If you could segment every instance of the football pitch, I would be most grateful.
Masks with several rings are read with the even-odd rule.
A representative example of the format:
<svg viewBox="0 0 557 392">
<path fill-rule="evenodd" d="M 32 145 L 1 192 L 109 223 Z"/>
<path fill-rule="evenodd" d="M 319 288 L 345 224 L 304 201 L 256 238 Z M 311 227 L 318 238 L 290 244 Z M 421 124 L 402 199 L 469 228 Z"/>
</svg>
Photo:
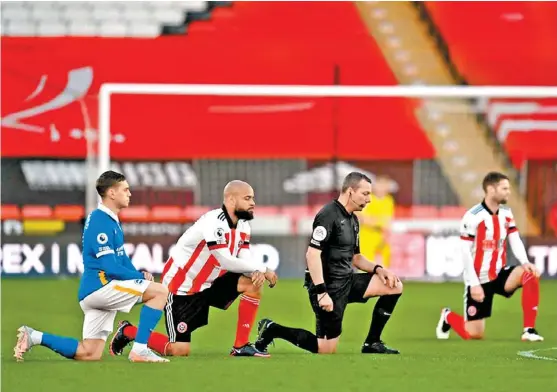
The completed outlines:
<svg viewBox="0 0 557 392">
<path fill-rule="evenodd" d="M 487 321 L 486 340 L 464 342 L 453 333 L 448 341 L 436 341 L 434 332 L 441 307 L 449 306 L 461 313 L 463 288 L 461 283 L 406 283 L 404 293 L 383 335 L 383 341 L 403 352 L 397 356 L 361 355 L 359 349 L 368 330 L 375 299 L 366 304 L 353 304 L 348 307 L 338 353 L 330 356 L 314 356 L 280 340 L 270 347 L 271 359 L 229 357 L 228 353 L 235 336 L 237 309 L 235 304 L 227 311 L 212 310 L 209 326 L 195 332 L 192 339 L 192 356 L 188 358 L 172 358 L 169 364 L 132 364 L 124 357 L 113 358 L 106 352 L 102 362 L 80 363 L 63 358 L 42 347 L 37 347 L 27 354 L 25 363 L 16 363 L 13 357 L 16 329 L 23 324 L 54 333 L 76 337 L 81 337 L 82 313 L 76 301 L 78 280 L 10 279 L 2 281 L 1 360 L 2 391 L 79 391 L 83 392 L 184 390 L 197 392 L 222 390 L 241 391 L 294 391 L 298 390 L 335 391 L 483 391 L 557 391 L 557 281 L 542 281 L 541 301 L 537 327 L 546 340 L 541 343 L 520 342 L 522 327 L 521 293 L 517 292 L 511 300 L 496 297 L 493 317 Z M 269 317 L 283 324 L 314 330 L 312 313 L 301 281 L 283 280 L 273 289 L 265 288 L 258 318 Z M 119 315 L 137 323 L 138 313 L 138 308 L 129 315 Z M 157 330 L 164 332 L 164 320 L 160 321 Z"/>
</svg>

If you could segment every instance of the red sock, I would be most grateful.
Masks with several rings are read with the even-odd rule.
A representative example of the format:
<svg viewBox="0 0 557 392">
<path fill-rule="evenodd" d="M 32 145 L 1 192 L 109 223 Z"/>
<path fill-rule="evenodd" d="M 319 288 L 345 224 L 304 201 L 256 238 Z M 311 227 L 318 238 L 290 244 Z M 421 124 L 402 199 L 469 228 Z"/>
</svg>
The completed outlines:
<svg viewBox="0 0 557 392">
<path fill-rule="evenodd" d="M 456 313 L 451 311 L 447 314 L 446 318 L 446 322 L 451 326 L 460 337 L 466 340 L 470 339 L 470 335 L 465 328 L 465 322 L 463 317 Z"/>
<path fill-rule="evenodd" d="M 524 328 L 535 328 L 539 299 L 539 280 L 530 273 L 524 273 L 522 277 L 522 285 L 523 289 L 522 294 L 523 323 Z"/>
<path fill-rule="evenodd" d="M 256 298 L 251 297 L 244 294 L 241 296 L 238 311 L 238 316 L 236 336 L 234 347 L 238 348 L 244 346 L 249 342 L 249 338 L 256 316 L 260 301 Z"/>
<path fill-rule="evenodd" d="M 148 343 L 148 347 L 154 350 L 158 353 L 162 355 L 166 355 L 166 350 L 169 343 L 169 339 L 166 335 L 156 332 L 152 332 L 149 338 Z M 123 332 L 126 337 L 133 340 L 136 336 L 137 332 L 137 327 L 133 326 L 128 326 L 124 328 Z"/>
</svg>

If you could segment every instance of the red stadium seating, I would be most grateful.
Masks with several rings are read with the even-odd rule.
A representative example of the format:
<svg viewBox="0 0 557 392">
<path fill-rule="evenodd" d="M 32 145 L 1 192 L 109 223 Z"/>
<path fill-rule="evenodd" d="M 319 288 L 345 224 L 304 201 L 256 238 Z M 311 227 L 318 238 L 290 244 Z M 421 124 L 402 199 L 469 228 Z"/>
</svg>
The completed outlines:
<svg viewBox="0 0 557 392">
<path fill-rule="evenodd" d="M 451 57 L 459 70 L 471 85 L 557 85 L 557 30 L 557 2 L 448 2 L 428 1 L 426 7 L 448 45 Z"/>
<path fill-rule="evenodd" d="M 460 72 L 471 85 L 544 85 L 557 86 L 557 2 L 438 2 L 430 1 L 425 4 L 448 46 L 451 58 Z M 515 166 L 520 167 L 525 160 L 538 159 L 557 159 L 557 99 L 539 100 L 524 98 L 511 100 L 491 100 L 487 113 L 490 124 L 507 150 Z"/>
</svg>

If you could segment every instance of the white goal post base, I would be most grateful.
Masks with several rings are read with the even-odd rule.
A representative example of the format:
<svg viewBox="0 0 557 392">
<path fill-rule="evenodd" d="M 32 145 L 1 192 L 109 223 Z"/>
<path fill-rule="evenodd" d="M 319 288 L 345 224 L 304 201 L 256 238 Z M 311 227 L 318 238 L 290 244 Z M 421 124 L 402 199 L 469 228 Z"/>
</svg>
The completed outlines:
<svg viewBox="0 0 557 392">
<path fill-rule="evenodd" d="M 110 99 L 113 94 L 154 95 L 199 95 L 222 96 L 315 97 L 388 97 L 411 98 L 459 98 L 463 99 L 480 98 L 540 98 L 557 97 L 557 87 L 541 86 L 431 86 L 414 85 L 379 86 L 301 85 L 228 85 L 206 84 L 158 84 L 106 83 L 101 85 L 99 93 L 99 169 L 100 173 L 110 169 L 110 144 L 111 140 L 110 117 Z"/>
</svg>

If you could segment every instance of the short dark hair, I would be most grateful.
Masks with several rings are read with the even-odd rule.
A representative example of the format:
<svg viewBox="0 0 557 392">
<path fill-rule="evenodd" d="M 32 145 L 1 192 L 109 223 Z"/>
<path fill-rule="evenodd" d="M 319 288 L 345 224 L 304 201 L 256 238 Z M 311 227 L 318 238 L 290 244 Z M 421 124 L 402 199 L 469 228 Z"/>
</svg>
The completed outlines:
<svg viewBox="0 0 557 392">
<path fill-rule="evenodd" d="M 107 190 L 117 184 L 126 180 L 125 176 L 123 174 L 110 170 L 103 173 L 99 177 L 96 182 L 96 189 L 98 194 L 103 198 L 106 194 Z"/>
<path fill-rule="evenodd" d="M 342 193 L 346 192 L 349 188 L 357 189 L 361 181 L 364 180 L 369 183 L 371 184 L 372 183 L 371 179 L 362 173 L 358 172 L 350 172 L 345 178 L 343 182 L 342 189 Z"/>
<path fill-rule="evenodd" d="M 485 193 L 487 191 L 487 187 L 497 185 L 500 181 L 505 180 L 509 180 L 509 177 L 502 173 L 498 172 L 489 172 L 484 178 L 482 182 L 482 186 Z"/>
</svg>

